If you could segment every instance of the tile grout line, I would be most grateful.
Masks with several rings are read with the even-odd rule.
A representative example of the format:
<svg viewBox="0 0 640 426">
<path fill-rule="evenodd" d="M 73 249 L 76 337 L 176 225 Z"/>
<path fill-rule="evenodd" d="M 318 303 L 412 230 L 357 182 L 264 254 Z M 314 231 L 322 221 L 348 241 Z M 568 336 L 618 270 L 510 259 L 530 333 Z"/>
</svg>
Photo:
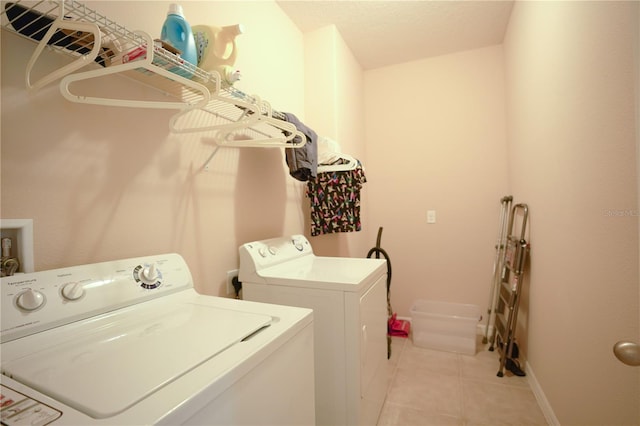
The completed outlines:
<svg viewBox="0 0 640 426">
<path fill-rule="evenodd" d="M 467 411 L 465 394 L 464 389 L 464 376 L 462 355 L 457 354 L 456 360 L 457 360 L 459 376 L 458 377 L 460 392 L 460 404 L 461 410 L 460 415 L 460 419 L 465 426 L 467 423 L 467 415 L 466 411 Z"/>
</svg>

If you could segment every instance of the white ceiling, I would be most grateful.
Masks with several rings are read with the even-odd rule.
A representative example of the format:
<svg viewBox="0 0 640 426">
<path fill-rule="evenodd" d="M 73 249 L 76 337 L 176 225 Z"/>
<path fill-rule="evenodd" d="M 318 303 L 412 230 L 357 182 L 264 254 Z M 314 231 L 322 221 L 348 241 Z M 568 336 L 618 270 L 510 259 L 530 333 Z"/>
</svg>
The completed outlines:
<svg viewBox="0 0 640 426">
<path fill-rule="evenodd" d="M 364 69 L 371 69 L 418 59 L 500 44 L 503 40 L 514 0 L 473 0 L 469 1 L 453 0 L 348 0 L 335 1 L 315 0 L 300 1 L 296 0 L 276 0 L 279 5 L 303 33 L 331 24 L 335 24 L 343 38 Z"/>
</svg>

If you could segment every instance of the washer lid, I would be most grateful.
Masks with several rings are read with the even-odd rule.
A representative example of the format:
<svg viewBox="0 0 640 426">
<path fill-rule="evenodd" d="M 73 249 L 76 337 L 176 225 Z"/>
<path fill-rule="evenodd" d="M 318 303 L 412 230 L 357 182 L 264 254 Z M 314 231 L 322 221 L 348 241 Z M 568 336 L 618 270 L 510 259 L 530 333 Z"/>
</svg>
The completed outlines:
<svg viewBox="0 0 640 426">
<path fill-rule="evenodd" d="M 349 291 L 359 291 L 361 287 L 367 285 L 377 279 L 386 272 L 386 260 L 380 259 L 333 257 L 325 257 L 312 255 L 286 262 L 256 272 L 269 284 L 274 284 L 325 289 Z"/>
<path fill-rule="evenodd" d="M 122 412 L 171 382 L 271 323 L 271 316 L 222 309 L 197 303 L 170 303 L 171 297 L 165 297 L 161 303 L 150 302 L 77 324 L 65 333 L 48 332 L 47 344 L 32 347 L 32 354 L 3 363 L 3 373 L 94 418 L 107 418 Z"/>
</svg>

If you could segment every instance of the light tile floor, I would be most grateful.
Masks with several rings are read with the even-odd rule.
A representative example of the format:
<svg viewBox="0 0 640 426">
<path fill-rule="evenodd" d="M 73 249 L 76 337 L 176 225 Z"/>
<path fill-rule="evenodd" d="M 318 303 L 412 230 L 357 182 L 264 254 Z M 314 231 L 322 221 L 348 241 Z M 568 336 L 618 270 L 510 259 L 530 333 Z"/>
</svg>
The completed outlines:
<svg viewBox="0 0 640 426">
<path fill-rule="evenodd" d="M 390 382 L 387 396 L 377 426 L 400 426 L 457 425 L 464 426 L 487 425 L 502 425 L 533 426 L 548 425 L 525 376 L 517 377 L 506 371 L 502 378 L 496 376 L 499 364 L 497 351 L 491 352 L 479 340 L 478 352 L 473 356 L 421 348 L 413 345 L 410 339 L 393 338 L 389 372 Z"/>
</svg>

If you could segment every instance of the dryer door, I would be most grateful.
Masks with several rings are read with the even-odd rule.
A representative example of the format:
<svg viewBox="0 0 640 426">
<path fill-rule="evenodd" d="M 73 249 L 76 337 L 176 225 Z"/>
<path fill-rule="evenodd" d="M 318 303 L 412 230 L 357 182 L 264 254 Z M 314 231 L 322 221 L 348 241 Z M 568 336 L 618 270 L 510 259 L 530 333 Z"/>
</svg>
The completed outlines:
<svg viewBox="0 0 640 426">
<path fill-rule="evenodd" d="M 360 382 L 361 396 L 361 424 L 376 424 L 385 398 L 388 383 L 387 364 L 387 307 L 386 284 L 386 274 L 383 274 L 367 291 L 360 299 L 360 314 L 361 348 L 360 355 L 361 369 Z"/>
</svg>

